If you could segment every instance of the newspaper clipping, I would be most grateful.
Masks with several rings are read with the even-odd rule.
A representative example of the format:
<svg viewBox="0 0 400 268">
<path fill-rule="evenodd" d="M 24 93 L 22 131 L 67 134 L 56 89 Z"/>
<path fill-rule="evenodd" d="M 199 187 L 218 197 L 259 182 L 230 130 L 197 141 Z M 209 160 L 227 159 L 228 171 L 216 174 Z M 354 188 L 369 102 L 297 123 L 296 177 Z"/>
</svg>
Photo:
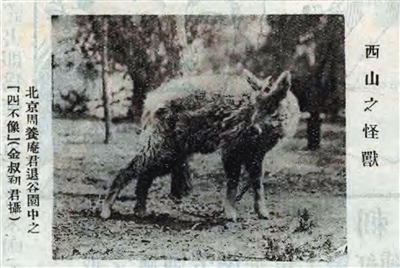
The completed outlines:
<svg viewBox="0 0 400 268">
<path fill-rule="evenodd" d="M 1 173 L 1 267 L 400 267 L 399 108 L 399 3 L 395 1 L 185 1 L 5 1 L 1 3 L 2 10 L 1 133 L 2 148 Z"/>
</svg>

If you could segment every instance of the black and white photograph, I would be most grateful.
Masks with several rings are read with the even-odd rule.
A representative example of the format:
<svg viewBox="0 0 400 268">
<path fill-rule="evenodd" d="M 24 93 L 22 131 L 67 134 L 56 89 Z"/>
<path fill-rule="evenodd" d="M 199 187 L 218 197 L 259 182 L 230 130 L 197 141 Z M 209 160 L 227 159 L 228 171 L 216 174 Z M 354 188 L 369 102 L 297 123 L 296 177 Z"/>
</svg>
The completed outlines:
<svg viewBox="0 0 400 268">
<path fill-rule="evenodd" d="M 346 169 L 344 16 L 340 15 L 79 15 L 75 16 L 52 16 L 52 99 L 54 159 L 54 201 L 52 231 L 53 260 L 93 259 L 110 260 L 271 261 L 294 262 L 330 262 L 347 254 L 346 183 Z"/>
<path fill-rule="evenodd" d="M 203 0 L 123 1 L 84 0 L 30 1 L 1 1 L 1 95 L 1 224 L 0 267 L 217 267 L 319 267 L 400 267 L 400 182 L 400 160 L 399 19 L 400 5 L 398 1 L 281 1 Z"/>
</svg>

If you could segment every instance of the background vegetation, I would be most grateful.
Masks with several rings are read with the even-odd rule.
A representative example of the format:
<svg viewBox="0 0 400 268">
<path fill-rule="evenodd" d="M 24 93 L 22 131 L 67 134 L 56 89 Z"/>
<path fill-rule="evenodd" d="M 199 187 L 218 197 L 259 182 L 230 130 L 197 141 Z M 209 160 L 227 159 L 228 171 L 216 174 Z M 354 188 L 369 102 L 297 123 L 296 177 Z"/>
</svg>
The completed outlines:
<svg viewBox="0 0 400 268">
<path fill-rule="evenodd" d="M 286 68 L 293 72 L 295 81 L 294 91 L 298 97 L 303 110 L 323 112 L 335 116 L 344 108 L 344 24 L 342 16 L 303 15 L 299 16 L 153 16 L 53 16 L 53 110 L 56 117 L 87 117 L 104 118 L 104 95 L 109 91 L 110 117 L 115 120 L 126 119 L 137 121 L 141 114 L 143 101 L 147 92 L 156 88 L 162 83 L 177 76 L 188 75 L 228 73 L 240 73 L 243 68 L 247 68 L 261 78 L 279 73 Z"/>
</svg>

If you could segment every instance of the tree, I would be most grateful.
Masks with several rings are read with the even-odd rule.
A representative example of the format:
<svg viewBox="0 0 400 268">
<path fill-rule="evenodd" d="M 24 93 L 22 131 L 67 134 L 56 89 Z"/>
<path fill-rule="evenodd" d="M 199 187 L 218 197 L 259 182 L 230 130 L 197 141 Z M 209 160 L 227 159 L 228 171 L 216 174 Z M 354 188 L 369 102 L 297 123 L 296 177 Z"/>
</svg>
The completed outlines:
<svg viewBox="0 0 400 268">
<path fill-rule="evenodd" d="M 126 72 L 132 80 L 133 86 L 133 95 L 130 113 L 133 120 L 139 121 L 143 108 L 143 102 L 147 91 L 157 87 L 163 82 L 169 78 L 178 75 L 180 70 L 180 59 L 182 47 L 181 41 L 177 33 L 177 24 L 174 16 L 163 16 L 147 15 L 145 16 L 77 16 L 77 23 L 79 28 L 77 38 L 77 43 L 81 49 L 83 55 L 97 64 L 102 62 L 104 55 L 107 55 L 109 72 L 112 72 L 117 70 Z M 105 17 L 107 17 L 108 27 L 107 36 L 109 41 L 106 49 L 107 53 L 102 53 L 103 27 Z"/>
<path fill-rule="evenodd" d="M 109 143 L 111 136 L 111 109 L 110 105 L 112 97 L 112 93 L 110 88 L 107 82 L 108 60 L 108 30 L 109 26 L 108 17 L 103 17 L 103 27 L 104 31 L 102 43 L 103 48 L 102 61 L 102 79 L 103 101 L 104 112 L 105 128 L 105 139 L 104 143 Z"/>
</svg>

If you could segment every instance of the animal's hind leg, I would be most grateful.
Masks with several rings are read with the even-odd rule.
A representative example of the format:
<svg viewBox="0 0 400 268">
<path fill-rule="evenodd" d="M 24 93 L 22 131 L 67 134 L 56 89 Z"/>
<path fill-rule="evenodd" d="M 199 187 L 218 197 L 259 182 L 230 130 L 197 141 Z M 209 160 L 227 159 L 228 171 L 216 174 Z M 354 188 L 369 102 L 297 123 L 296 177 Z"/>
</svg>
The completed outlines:
<svg viewBox="0 0 400 268">
<path fill-rule="evenodd" d="M 235 203 L 236 201 L 237 189 L 239 181 L 241 170 L 241 164 L 236 161 L 233 159 L 225 159 L 223 161 L 225 173 L 227 177 L 227 185 L 225 205 L 225 213 L 228 218 L 234 220 L 232 221 L 236 221 L 237 216 L 236 215 Z"/>
<path fill-rule="evenodd" d="M 265 197 L 264 188 L 262 180 L 262 161 L 260 160 L 255 160 L 251 161 L 249 160 L 246 164 L 246 170 L 247 170 L 249 174 L 249 178 L 253 188 L 254 194 L 254 207 L 255 211 L 260 219 L 268 219 L 268 212 L 265 206 Z"/>
<path fill-rule="evenodd" d="M 180 200 L 183 196 L 187 196 L 190 192 L 192 190 L 191 179 L 191 175 L 188 162 L 187 159 L 182 160 L 184 161 L 180 161 L 175 165 L 174 166 L 171 171 L 171 190 L 170 195 L 173 199 L 177 199 Z"/>
<path fill-rule="evenodd" d="M 117 197 L 120 192 L 128 183 L 132 178 L 132 172 L 130 172 L 126 169 L 124 169 L 119 172 L 119 173 L 114 179 L 111 184 L 108 192 L 104 201 L 103 202 L 102 211 L 100 215 L 102 218 L 106 219 L 110 217 L 111 215 L 111 209 Z"/>
<path fill-rule="evenodd" d="M 135 194 L 136 192 L 136 200 L 135 211 L 138 216 L 144 216 L 146 212 L 146 202 L 148 194 L 149 188 L 150 188 L 152 183 L 155 178 L 155 176 L 143 175 L 139 177 L 138 178 Z"/>
</svg>

